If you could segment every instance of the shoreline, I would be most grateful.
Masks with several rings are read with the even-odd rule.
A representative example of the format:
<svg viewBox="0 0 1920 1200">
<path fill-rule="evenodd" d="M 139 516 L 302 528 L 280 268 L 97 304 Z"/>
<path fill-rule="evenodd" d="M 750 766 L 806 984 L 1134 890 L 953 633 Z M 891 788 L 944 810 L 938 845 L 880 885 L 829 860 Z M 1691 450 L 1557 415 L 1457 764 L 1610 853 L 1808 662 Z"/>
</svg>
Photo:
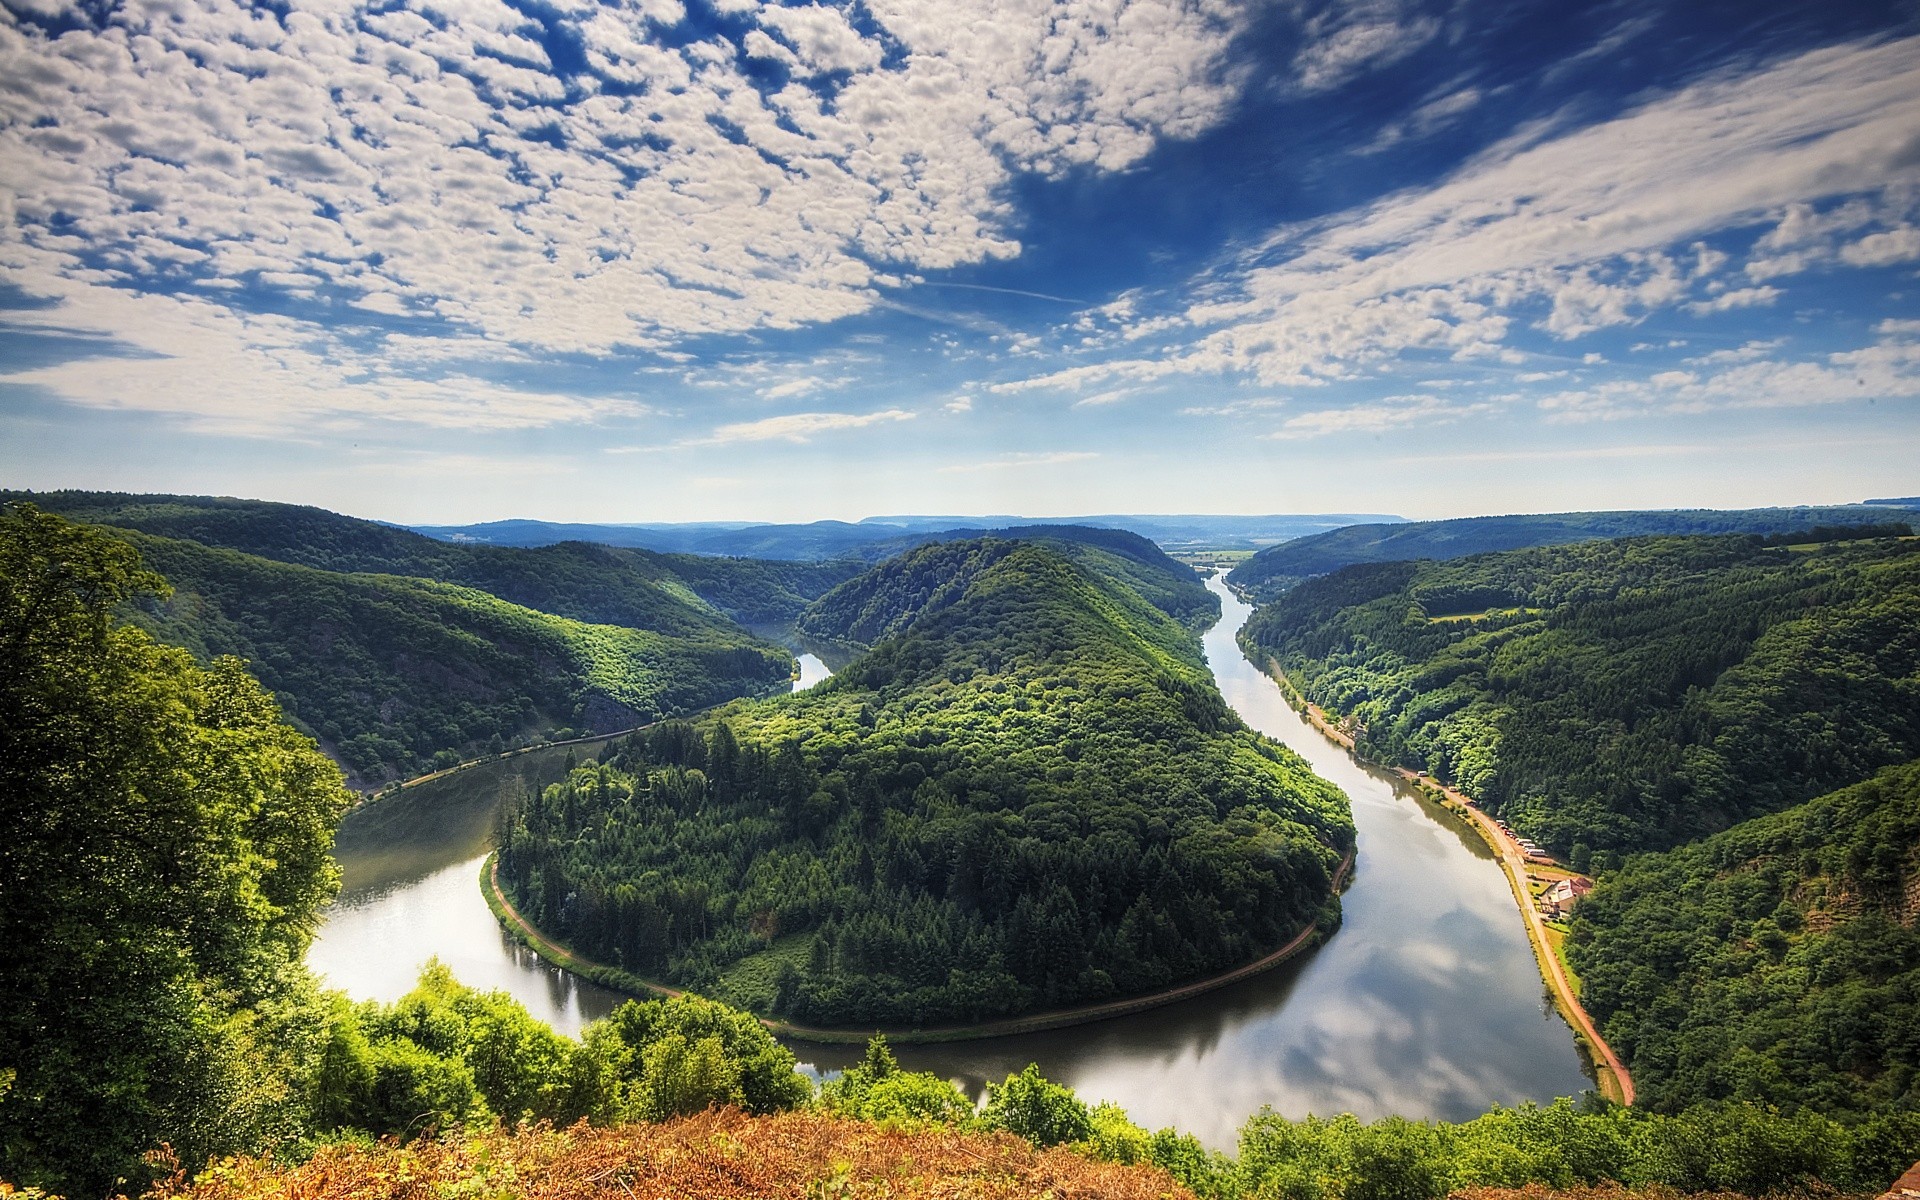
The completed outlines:
<svg viewBox="0 0 1920 1200">
<path fill-rule="evenodd" d="M 1635 1102 L 1635 1090 L 1629 1071 L 1601 1035 L 1583 1006 L 1546 934 L 1543 921 L 1529 899 L 1523 852 L 1469 796 L 1434 779 L 1401 767 L 1377 763 L 1358 753 L 1353 738 L 1331 723 L 1324 709 L 1307 701 L 1272 658 L 1265 655 L 1264 670 L 1280 687 L 1283 694 L 1315 730 L 1345 749 L 1358 763 L 1392 772 L 1399 778 L 1420 788 L 1437 790 L 1451 809 L 1461 812 L 1498 860 L 1520 911 L 1541 976 L 1554 1000 L 1555 1007 L 1574 1033 L 1576 1047 L 1592 1069 L 1596 1089 L 1608 1099 L 1629 1107 Z"/>
<path fill-rule="evenodd" d="M 1146 995 L 968 1025 L 921 1027 L 808 1027 L 753 1014 L 771 1033 L 799 1040 L 832 1044 L 863 1044 L 877 1034 L 902 1045 L 975 1040 L 1039 1032 L 1107 1020 L 1177 1003 L 1268 972 L 1319 943 L 1320 921 L 1310 923 L 1283 946 L 1258 959 L 1210 976 Z M 669 998 L 687 994 L 684 989 L 677 989 L 583 957 L 540 932 L 512 904 L 497 884 L 497 852 L 487 855 L 478 881 L 489 908 L 503 927 L 545 961 L 603 986 L 638 997 L 653 996 Z M 1349 849 L 1334 874 L 1333 895 L 1345 889 L 1356 855 Z"/>
</svg>

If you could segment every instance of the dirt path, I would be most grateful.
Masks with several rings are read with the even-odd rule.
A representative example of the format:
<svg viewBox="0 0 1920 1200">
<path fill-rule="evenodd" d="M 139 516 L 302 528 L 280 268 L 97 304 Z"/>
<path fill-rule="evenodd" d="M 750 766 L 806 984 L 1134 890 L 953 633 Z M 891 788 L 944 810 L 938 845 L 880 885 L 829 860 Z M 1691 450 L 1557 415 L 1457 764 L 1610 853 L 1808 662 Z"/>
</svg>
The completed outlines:
<svg viewBox="0 0 1920 1200">
<path fill-rule="evenodd" d="M 1526 881 L 1525 856 L 1517 842 L 1463 793 L 1407 769 L 1391 768 L 1402 778 L 1417 785 L 1436 788 L 1467 813 L 1498 856 L 1523 917 L 1544 980 L 1554 992 L 1557 1007 L 1587 1043 L 1596 1060 L 1597 1083 L 1603 1094 L 1628 1107 L 1634 1103 L 1635 1089 L 1628 1070 L 1601 1035 L 1583 1006 L 1546 934 L 1544 923 L 1531 900 Z M 1352 738 L 1333 725 L 1320 707 L 1308 703 L 1271 659 L 1267 669 L 1287 693 L 1301 702 L 1304 716 L 1317 730 L 1359 758 Z"/>
<path fill-rule="evenodd" d="M 1498 855 L 1525 920 L 1532 943 L 1544 977 L 1554 991 L 1558 1007 L 1583 1035 L 1602 1068 L 1599 1081 L 1602 1092 L 1623 1105 L 1632 1106 L 1636 1090 L 1627 1069 L 1599 1032 L 1581 1003 L 1557 953 L 1549 942 L 1543 920 L 1531 900 L 1526 881 L 1525 855 L 1515 839 L 1458 791 L 1418 777 L 1402 768 L 1401 775 L 1439 789 L 1467 812 Z M 1614 1087 L 1606 1086 L 1610 1075 Z"/>
<path fill-rule="evenodd" d="M 762 1025 L 777 1035 L 828 1043 L 864 1043 L 877 1032 L 898 1043 L 923 1043 L 969 1040 L 1045 1031 L 1127 1015 L 1182 1001 L 1277 968 L 1312 943 L 1320 928 L 1316 921 L 1270 954 L 1240 967 L 1149 995 L 971 1025 L 922 1028 L 820 1028 L 759 1017 Z M 540 933 L 512 904 L 498 884 L 496 855 L 489 855 L 480 879 L 491 908 L 543 959 L 587 977 L 605 980 L 615 970 L 584 958 Z M 617 972 L 628 983 L 656 996 L 675 997 L 685 992 L 623 972 Z M 1333 891 L 1340 892 L 1351 870 L 1355 853 L 1349 851 L 1334 874 Z M 635 991 L 636 987 L 625 985 L 617 990 Z"/>
</svg>

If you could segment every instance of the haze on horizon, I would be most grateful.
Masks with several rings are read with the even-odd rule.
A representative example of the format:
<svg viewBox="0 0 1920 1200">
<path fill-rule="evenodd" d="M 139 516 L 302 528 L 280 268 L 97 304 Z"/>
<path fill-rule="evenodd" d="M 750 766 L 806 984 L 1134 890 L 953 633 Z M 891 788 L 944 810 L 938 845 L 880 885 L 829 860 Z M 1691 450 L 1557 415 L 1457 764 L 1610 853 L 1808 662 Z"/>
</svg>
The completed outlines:
<svg viewBox="0 0 1920 1200">
<path fill-rule="evenodd" d="M 1920 24 L 1897 3 L 1345 0 L 1109 0 L 764 4 L 749 0 L 435 0 L 389 5 L 7 1 L 0 11 L 0 486 L 239 494 L 406 522 L 808 520 L 896 513 L 1399 513 L 1414 519 L 1518 511 L 1830 503 L 1920 492 Z"/>
</svg>

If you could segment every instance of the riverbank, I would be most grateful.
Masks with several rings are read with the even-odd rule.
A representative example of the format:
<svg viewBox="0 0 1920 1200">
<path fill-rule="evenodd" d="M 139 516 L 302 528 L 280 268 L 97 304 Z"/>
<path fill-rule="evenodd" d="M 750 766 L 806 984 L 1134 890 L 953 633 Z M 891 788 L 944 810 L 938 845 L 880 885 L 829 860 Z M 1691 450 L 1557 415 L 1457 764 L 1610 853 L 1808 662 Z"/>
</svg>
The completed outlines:
<svg viewBox="0 0 1920 1200">
<path fill-rule="evenodd" d="M 1520 910 L 1539 971 L 1554 1000 L 1555 1007 L 1573 1030 L 1578 1049 L 1591 1067 L 1597 1089 L 1609 1100 L 1631 1107 L 1636 1094 L 1629 1071 L 1601 1035 L 1580 1001 L 1577 990 L 1548 937 L 1547 930 L 1532 900 L 1527 882 L 1526 856 L 1515 840 L 1463 793 L 1406 768 L 1373 763 L 1359 754 L 1353 738 L 1334 724 L 1323 709 L 1308 702 L 1271 658 L 1267 658 L 1263 667 L 1289 701 L 1317 731 L 1349 752 L 1357 761 L 1391 771 L 1408 782 L 1439 795 L 1448 808 L 1460 814 L 1496 855 Z"/>
<path fill-rule="evenodd" d="M 779 1036 L 820 1043 L 863 1044 L 878 1033 L 894 1043 L 911 1044 L 965 1041 L 1042 1032 L 1129 1015 L 1184 1001 L 1270 971 L 1321 941 L 1320 923 L 1315 921 L 1274 952 L 1239 967 L 1148 995 L 964 1026 L 826 1028 L 805 1026 L 763 1017 L 760 1024 Z M 488 906 L 508 933 L 546 961 L 599 984 L 636 996 L 676 997 L 683 991 L 583 957 L 543 934 L 516 909 L 498 884 L 496 854 L 489 854 L 482 867 L 479 881 Z M 1343 890 L 1352 871 L 1354 852 L 1350 850 L 1339 865 L 1332 882 L 1335 895 Z"/>
</svg>

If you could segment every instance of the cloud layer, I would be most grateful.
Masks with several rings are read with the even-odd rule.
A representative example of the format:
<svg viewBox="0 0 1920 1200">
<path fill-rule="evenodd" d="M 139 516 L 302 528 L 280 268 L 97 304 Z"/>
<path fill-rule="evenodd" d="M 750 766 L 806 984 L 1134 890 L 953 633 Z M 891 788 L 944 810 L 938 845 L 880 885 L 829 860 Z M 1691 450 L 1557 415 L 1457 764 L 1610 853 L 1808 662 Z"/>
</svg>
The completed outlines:
<svg viewBox="0 0 1920 1200">
<path fill-rule="evenodd" d="M 1222 64 L 1235 16 L 1221 0 L 1003 1 L 949 8 L 908 2 L 782 7 L 732 1 L 693 13 L 677 0 L 565 4 L 541 20 L 496 0 L 428 0 L 415 10 L 337 3 L 298 6 L 285 16 L 231 1 L 131 0 L 100 25 L 61 32 L 0 12 L 0 280 L 62 307 L 14 323 L 110 334 L 159 356 L 175 345 L 144 330 L 190 326 L 201 343 L 226 337 L 219 360 L 270 366 L 255 395 L 269 408 L 306 410 L 314 392 L 358 391 L 341 409 L 409 412 L 398 376 L 422 373 L 378 341 L 357 349 L 323 329 L 255 319 L 259 295 L 359 311 L 382 329 L 398 316 L 516 351 L 591 355 L 830 320 L 866 310 L 907 271 L 942 269 L 1016 254 L 1005 190 L 1015 175 L 1126 168 L 1163 137 L 1192 135 L 1216 119 L 1232 95 Z M 97 363 L 17 378 L 104 403 L 121 369 Z M 222 417 L 165 383 L 135 403 Z M 132 322 L 101 289 L 161 297 Z M 546 402 L 520 397 L 505 402 L 531 421 Z"/>
</svg>

